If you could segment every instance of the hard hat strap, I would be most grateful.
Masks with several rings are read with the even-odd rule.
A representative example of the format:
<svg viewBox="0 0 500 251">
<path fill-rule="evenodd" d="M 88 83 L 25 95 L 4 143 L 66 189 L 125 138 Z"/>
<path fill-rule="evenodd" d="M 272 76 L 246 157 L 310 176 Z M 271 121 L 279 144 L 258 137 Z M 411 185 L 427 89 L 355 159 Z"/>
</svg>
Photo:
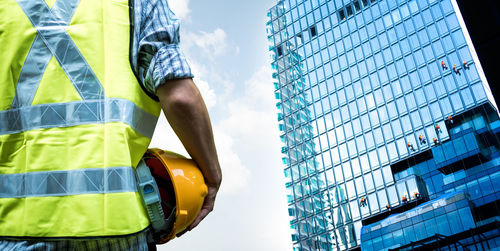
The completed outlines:
<svg viewBox="0 0 500 251">
<path fill-rule="evenodd" d="M 169 224 L 165 218 L 163 210 L 161 206 L 161 200 L 157 184 L 151 173 L 149 168 L 146 164 L 142 158 L 136 170 L 136 173 L 138 188 L 140 194 L 147 211 L 155 235 L 160 232 L 167 232 L 172 224 Z M 171 221 L 170 218 L 175 218 L 170 215 L 168 221 Z M 171 211 L 175 213 L 175 210 Z"/>
</svg>

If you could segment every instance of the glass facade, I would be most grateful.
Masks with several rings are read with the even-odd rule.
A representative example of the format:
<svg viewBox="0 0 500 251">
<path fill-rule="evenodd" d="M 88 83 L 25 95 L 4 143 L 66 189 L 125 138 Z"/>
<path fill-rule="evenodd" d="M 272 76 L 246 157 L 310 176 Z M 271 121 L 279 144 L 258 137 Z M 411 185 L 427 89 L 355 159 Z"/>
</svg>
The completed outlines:
<svg viewBox="0 0 500 251">
<path fill-rule="evenodd" d="M 374 250 L 393 249 L 410 250 L 420 241 L 454 250 L 444 239 L 458 238 L 463 245 L 496 247 L 500 246 L 498 227 L 500 188 L 500 123 L 496 106 L 466 37 L 466 31 L 459 21 L 460 16 L 454 0 L 282 0 L 269 10 L 267 27 L 279 121 L 291 227 L 294 250 L 342 250 L 353 249 Z M 421 232 L 432 227 L 433 232 Z"/>
<path fill-rule="evenodd" d="M 389 217 L 382 221 L 363 228 L 363 235 L 362 250 L 382 250 L 394 247 L 399 247 L 398 244 L 415 242 L 419 240 L 427 239 L 433 237 L 437 234 L 444 236 L 448 236 L 460 233 L 466 230 L 474 229 L 476 226 L 473 217 L 470 202 L 464 193 L 454 193 L 424 204 L 416 208 L 407 211 L 403 214 L 399 214 Z"/>
</svg>

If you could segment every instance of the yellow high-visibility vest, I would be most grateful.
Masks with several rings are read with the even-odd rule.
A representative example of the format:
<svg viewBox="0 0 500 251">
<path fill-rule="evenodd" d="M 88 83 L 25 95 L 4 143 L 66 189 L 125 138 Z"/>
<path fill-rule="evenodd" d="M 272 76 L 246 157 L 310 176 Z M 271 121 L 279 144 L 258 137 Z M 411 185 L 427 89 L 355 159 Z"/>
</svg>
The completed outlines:
<svg viewBox="0 0 500 251">
<path fill-rule="evenodd" d="M 160 105 L 144 92 L 135 77 L 129 62 L 131 25 L 129 0 L 0 0 L 0 237 L 92 237 L 126 235 L 144 230 L 150 223 L 137 191 L 134 170 L 149 144 L 160 112 Z"/>
</svg>

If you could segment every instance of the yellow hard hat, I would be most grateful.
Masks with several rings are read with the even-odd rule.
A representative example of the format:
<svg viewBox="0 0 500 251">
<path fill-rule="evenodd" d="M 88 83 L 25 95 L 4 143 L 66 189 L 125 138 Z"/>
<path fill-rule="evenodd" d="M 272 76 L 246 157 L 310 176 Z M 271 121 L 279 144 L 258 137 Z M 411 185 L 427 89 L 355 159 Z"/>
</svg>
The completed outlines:
<svg viewBox="0 0 500 251">
<path fill-rule="evenodd" d="M 152 191 L 146 186 L 141 187 L 139 178 L 139 190 L 145 201 L 148 213 L 152 222 L 154 241 L 160 244 L 165 243 L 174 238 L 179 233 L 185 230 L 194 220 L 200 211 L 208 191 L 202 173 L 194 161 L 179 154 L 154 148 L 147 151 L 138 167 L 138 170 L 143 164 L 148 166 L 155 183 L 152 189 L 159 195 L 161 208 L 160 213 L 163 217 L 155 217 L 151 215 L 157 207 L 148 205 L 147 193 Z"/>
</svg>

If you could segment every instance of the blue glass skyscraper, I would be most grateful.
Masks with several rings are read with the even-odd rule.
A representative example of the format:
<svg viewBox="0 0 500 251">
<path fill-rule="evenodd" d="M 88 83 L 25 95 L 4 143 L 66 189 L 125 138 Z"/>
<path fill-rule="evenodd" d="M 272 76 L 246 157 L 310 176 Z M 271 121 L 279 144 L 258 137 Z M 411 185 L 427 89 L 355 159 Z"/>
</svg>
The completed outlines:
<svg viewBox="0 0 500 251">
<path fill-rule="evenodd" d="M 374 250 L 460 250 L 464 248 L 486 250 L 500 247 L 500 122 L 497 108 L 463 23 L 456 0 L 282 0 L 268 11 L 268 29 L 279 124 L 283 145 L 282 150 L 294 250 L 344 250 L 351 249 Z"/>
</svg>

